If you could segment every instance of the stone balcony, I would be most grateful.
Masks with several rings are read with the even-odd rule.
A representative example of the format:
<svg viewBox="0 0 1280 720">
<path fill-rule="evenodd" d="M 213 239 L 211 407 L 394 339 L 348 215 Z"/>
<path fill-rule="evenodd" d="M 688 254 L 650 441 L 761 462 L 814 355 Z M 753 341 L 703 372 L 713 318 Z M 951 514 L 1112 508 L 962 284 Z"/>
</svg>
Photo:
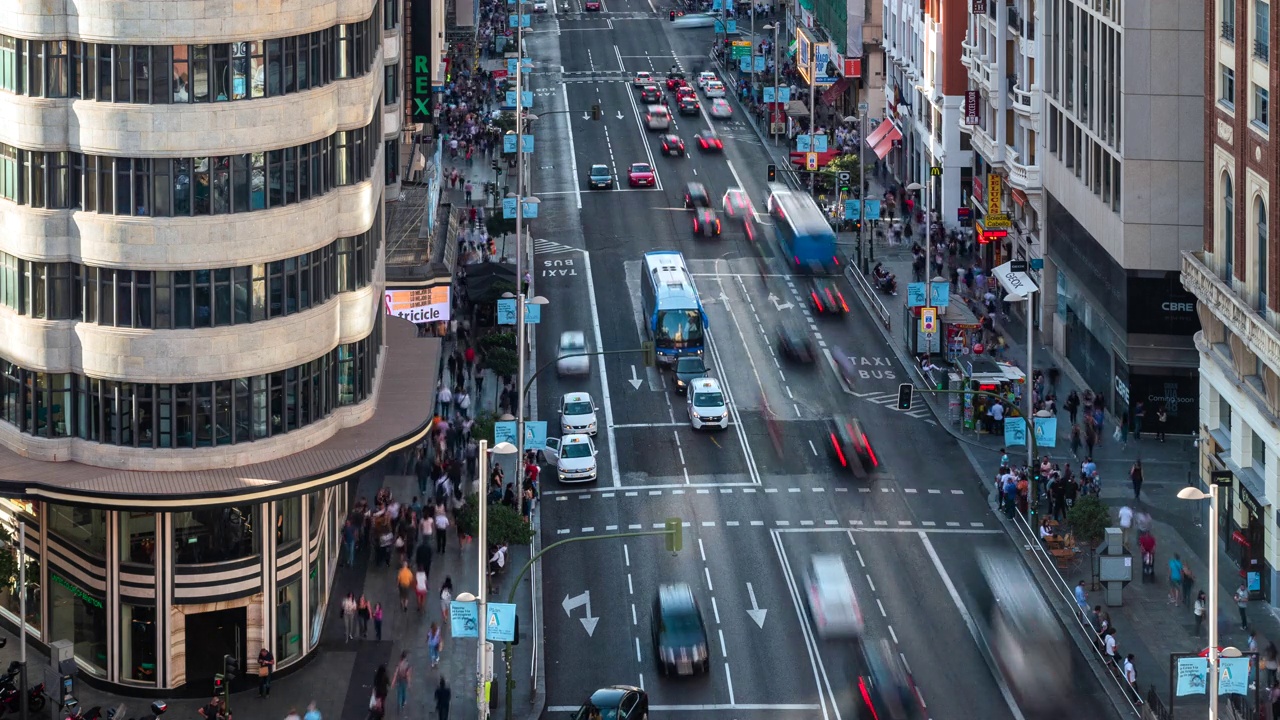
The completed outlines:
<svg viewBox="0 0 1280 720">
<path fill-rule="evenodd" d="M 1030 191 L 1038 191 L 1042 187 L 1041 178 L 1041 168 L 1037 165 L 1028 165 L 1022 164 L 1023 159 L 1015 149 L 1007 146 L 1005 155 L 1008 160 L 1008 181 L 1010 185 L 1025 192 Z"/>
<path fill-rule="evenodd" d="M 1222 323 L 1226 331 L 1240 340 L 1250 352 L 1258 356 L 1270 368 L 1280 367 L 1280 333 L 1250 306 L 1248 302 L 1224 282 L 1213 269 L 1206 264 L 1202 252 L 1182 252 L 1181 282 L 1186 289 L 1195 295 L 1201 306 Z"/>
<path fill-rule="evenodd" d="M 965 126 L 970 132 L 970 140 L 973 150 L 983 157 L 989 164 L 998 169 L 1004 169 L 1006 159 L 1004 148 L 996 143 L 981 126 Z"/>
</svg>

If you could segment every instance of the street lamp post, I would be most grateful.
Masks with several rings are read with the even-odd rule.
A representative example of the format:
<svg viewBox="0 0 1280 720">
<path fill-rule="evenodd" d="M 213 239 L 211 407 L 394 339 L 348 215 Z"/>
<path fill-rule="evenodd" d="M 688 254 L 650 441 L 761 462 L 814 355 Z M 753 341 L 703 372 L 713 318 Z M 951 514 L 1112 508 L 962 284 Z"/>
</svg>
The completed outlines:
<svg viewBox="0 0 1280 720">
<path fill-rule="evenodd" d="M 931 221 L 930 194 L 932 183 L 931 179 L 929 188 L 917 182 L 907 185 L 906 189 L 910 191 L 922 191 L 926 221 L 925 230 L 926 239 L 925 250 L 925 302 L 927 306 L 932 303 L 931 287 L 932 283 L 932 276 Z"/>
<path fill-rule="evenodd" d="M 1010 292 L 1004 299 L 1007 303 L 1025 301 L 1027 305 L 1026 312 L 1026 319 L 1027 331 L 1026 338 L 1027 366 L 1023 392 L 1025 403 L 1024 417 L 1027 423 L 1026 430 L 1029 434 L 1028 438 L 1034 438 L 1034 432 L 1033 383 L 1032 384 L 1034 350 L 1033 335 L 1032 314 L 1034 291 L 1030 291 L 1024 297 Z M 1034 468 L 1034 444 L 1028 439 L 1027 448 L 1028 468 Z M 1039 488 L 1032 485 L 1028 500 L 1029 509 L 1035 506 L 1038 496 Z"/>
<path fill-rule="evenodd" d="M 779 71 L 778 24 L 774 23 L 765 25 L 761 28 L 766 31 L 773 30 L 774 68 L 774 105 L 780 104 L 779 83 Z M 773 129 L 773 108 L 769 107 L 766 114 L 770 127 L 770 134 L 773 138 L 776 147 L 778 143 L 778 136 Z"/>
<path fill-rule="evenodd" d="M 866 187 L 865 174 L 865 148 L 867 103 L 861 103 L 860 108 L 860 117 L 850 116 L 844 118 L 844 122 L 849 123 L 860 120 L 859 147 L 859 183 L 856 195 L 859 201 L 858 248 L 858 254 L 862 272 L 866 274 L 869 268 L 867 255 L 865 249 L 866 202 L 865 191 Z"/>
<path fill-rule="evenodd" d="M 1179 499 L 1190 500 L 1210 499 L 1208 604 L 1207 613 L 1209 629 L 1208 652 L 1208 680 L 1209 720 L 1217 720 L 1218 714 L 1219 681 L 1218 614 L 1219 590 L 1218 561 L 1219 525 L 1218 478 L 1216 472 L 1207 493 L 1195 487 L 1185 487 L 1176 494 Z M 1231 474 L 1224 473 L 1227 483 L 1231 482 Z M 1222 654 L 1226 655 L 1231 648 L 1226 648 Z"/>
<path fill-rule="evenodd" d="M 808 62 L 810 70 L 809 115 L 809 130 L 810 152 L 815 152 L 815 141 L 817 125 L 815 114 L 815 104 L 817 88 L 816 79 L 816 44 L 811 36 L 808 43 L 809 47 L 809 55 Z M 810 195 L 814 194 L 815 190 L 817 172 L 810 172 Z"/>
<path fill-rule="evenodd" d="M 478 625 L 477 675 L 476 699 L 479 720 L 485 720 L 488 716 L 488 685 L 491 681 L 492 669 L 489 664 L 488 643 L 486 639 L 487 612 L 486 603 L 488 594 L 486 561 L 487 543 L 487 507 L 486 488 L 489 454 L 489 441 L 481 438 L 478 449 L 478 487 L 482 489 L 478 494 L 477 524 L 478 552 L 478 596 L 472 596 L 468 593 L 460 593 L 457 598 L 459 602 L 476 602 Z"/>
<path fill-rule="evenodd" d="M 524 383 L 525 365 L 525 354 L 524 350 L 525 336 L 525 304 L 545 305 L 550 302 L 541 295 L 526 299 L 525 290 L 521 288 L 515 296 L 517 307 L 517 340 L 518 350 L 517 369 L 517 387 Z M 524 406 L 526 393 L 522 391 L 517 398 L 516 407 L 517 439 L 517 482 L 519 489 L 517 493 L 517 512 L 523 512 L 523 498 L 522 465 L 524 454 L 525 432 L 525 415 Z M 523 258 L 517 239 L 517 274 Z M 502 297 L 511 300 L 511 293 L 504 293 Z M 522 283 L 523 277 L 518 275 L 517 284 Z"/>
</svg>

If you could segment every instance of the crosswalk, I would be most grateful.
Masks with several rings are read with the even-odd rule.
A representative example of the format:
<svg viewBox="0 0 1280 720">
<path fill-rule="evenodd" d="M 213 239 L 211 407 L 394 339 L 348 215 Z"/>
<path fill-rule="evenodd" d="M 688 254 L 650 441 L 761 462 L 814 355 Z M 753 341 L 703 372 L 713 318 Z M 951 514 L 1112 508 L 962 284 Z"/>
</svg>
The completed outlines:
<svg viewBox="0 0 1280 720">
<path fill-rule="evenodd" d="M 534 251 L 535 255 L 547 255 L 560 254 L 572 252 L 578 252 L 577 248 L 550 240 L 540 239 L 534 239 Z"/>
<path fill-rule="evenodd" d="M 898 392 L 872 392 L 853 392 L 855 396 L 877 405 L 886 406 L 897 404 Z M 923 399 L 920 394 L 914 392 L 912 400 L 912 408 L 903 414 L 919 419 L 931 419 L 931 410 Z"/>
</svg>

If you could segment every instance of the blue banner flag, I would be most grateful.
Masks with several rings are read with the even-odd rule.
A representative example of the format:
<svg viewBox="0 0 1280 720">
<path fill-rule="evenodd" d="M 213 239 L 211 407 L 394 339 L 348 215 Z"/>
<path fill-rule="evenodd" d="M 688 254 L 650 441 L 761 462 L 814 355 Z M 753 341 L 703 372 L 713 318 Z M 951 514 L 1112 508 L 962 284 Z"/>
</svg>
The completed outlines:
<svg viewBox="0 0 1280 720">
<path fill-rule="evenodd" d="M 516 299 L 512 298 L 508 299 L 497 299 L 497 323 L 500 325 L 515 325 L 517 310 Z"/>
<path fill-rule="evenodd" d="M 525 439 L 524 446 L 525 450 L 546 450 L 547 428 L 547 421 L 527 421 L 524 423 L 525 429 Z"/>
<path fill-rule="evenodd" d="M 507 198 L 503 198 L 503 215 L 504 219 L 513 219 L 516 217 L 517 209 L 517 199 L 513 197 L 509 197 Z M 514 324 L 514 318 L 511 323 Z"/>
<path fill-rule="evenodd" d="M 926 305 L 925 298 L 925 283 L 921 282 L 908 283 L 907 290 L 907 303 L 908 307 L 922 307 Z"/>
<path fill-rule="evenodd" d="M 498 642 L 511 642 L 515 641 L 516 605 L 505 603 L 488 603 L 486 607 L 487 614 L 486 627 L 486 639 Z"/>
<path fill-rule="evenodd" d="M 504 442 L 507 442 L 514 446 L 517 440 L 517 423 L 514 421 L 497 421 L 494 425 L 494 445 Z"/>
<path fill-rule="evenodd" d="M 942 282 L 935 282 L 930 286 L 931 290 L 931 306 L 940 307 L 946 308 L 949 304 L 949 284 Z"/>
<path fill-rule="evenodd" d="M 541 304 L 526 304 L 524 310 L 524 320 L 526 324 L 536 324 L 540 323 Z"/>
<path fill-rule="evenodd" d="M 1004 419 L 1004 446 L 1027 445 L 1027 433 L 1025 420 L 1020 417 Z"/>
<path fill-rule="evenodd" d="M 1034 417 L 1035 439 L 1037 447 L 1042 448 L 1052 448 L 1056 447 L 1057 417 L 1041 418 L 1043 417 Z"/>
<path fill-rule="evenodd" d="M 462 602 L 454 600 L 450 602 L 449 615 L 449 623 L 451 630 L 451 636 L 457 638 L 478 638 L 479 632 L 477 602 Z"/>
<path fill-rule="evenodd" d="M 1179 696 L 1194 695 L 1198 694 L 1202 695 L 1206 693 L 1208 668 L 1207 658 L 1201 657 L 1178 658 L 1176 671 L 1177 677 L 1175 694 Z"/>
</svg>

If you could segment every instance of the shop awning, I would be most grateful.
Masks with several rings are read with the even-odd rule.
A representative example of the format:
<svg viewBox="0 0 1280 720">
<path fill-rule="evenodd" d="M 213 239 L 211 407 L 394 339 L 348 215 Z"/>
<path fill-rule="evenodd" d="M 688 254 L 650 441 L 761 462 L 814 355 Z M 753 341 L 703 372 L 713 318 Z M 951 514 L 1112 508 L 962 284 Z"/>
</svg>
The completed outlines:
<svg viewBox="0 0 1280 720">
<path fill-rule="evenodd" d="M 846 77 L 841 77 L 831 86 L 822 92 L 822 100 L 827 104 L 834 104 L 851 84 L 851 80 Z"/>
<path fill-rule="evenodd" d="M 902 133 L 897 129 L 892 120 L 885 120 L 867 137 L 866 142 L 881 161 L 886 157 L 892 148 L 895 141 L 902 139 Z"/>
<path fill-rule="evenodd" d="M 792 100 L 787 104 L 786 111 L 787 115 L 791 117 L 807 117 L 809 113 L 805 103 L 802 101 L 796 100 Z"/>
</svg>

